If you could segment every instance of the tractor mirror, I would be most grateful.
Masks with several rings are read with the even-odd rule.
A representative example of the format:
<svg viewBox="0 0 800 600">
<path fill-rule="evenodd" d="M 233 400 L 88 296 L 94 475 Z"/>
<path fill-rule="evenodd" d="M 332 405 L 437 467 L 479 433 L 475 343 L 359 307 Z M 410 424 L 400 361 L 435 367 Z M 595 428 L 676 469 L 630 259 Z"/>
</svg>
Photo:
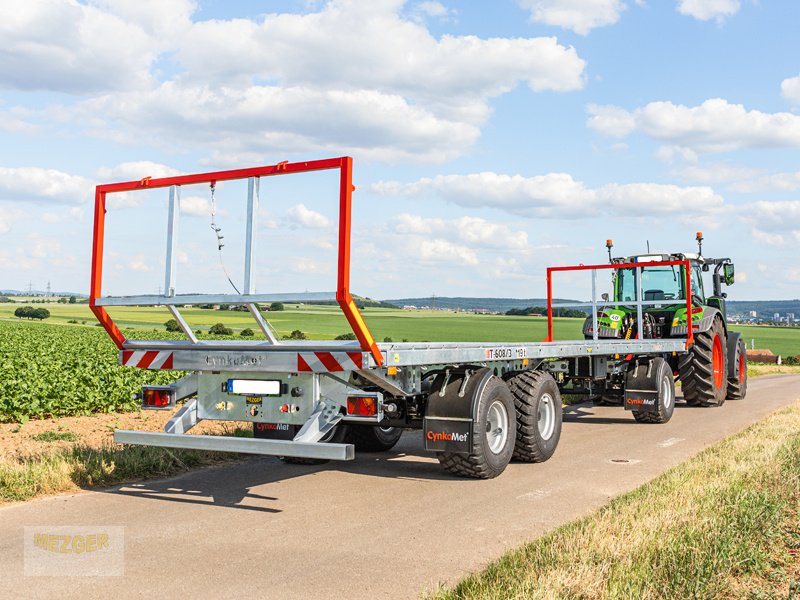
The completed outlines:
<svg viewBox="0 0 800 600">
<path fill-rule="evenodd" d="M 723 274 L 725 283 L 729 286 L 733 284 L 735 279 L 734 278 L 734 264 L 728 263 L 723 266 Z"/>
<path fill-rule="evenodd" d="M 608 302 L 609 298 L 609 294 L 607 293 L 602 293 L 601 296 L 602 300 Z"/>
</svg>

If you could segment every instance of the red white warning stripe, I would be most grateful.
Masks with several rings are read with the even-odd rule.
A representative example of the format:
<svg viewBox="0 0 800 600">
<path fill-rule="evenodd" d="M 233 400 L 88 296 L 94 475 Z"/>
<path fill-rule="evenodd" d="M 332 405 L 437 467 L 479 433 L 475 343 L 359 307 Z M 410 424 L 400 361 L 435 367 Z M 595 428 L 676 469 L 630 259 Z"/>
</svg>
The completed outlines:
<svg viewBox="0 0 800 600">
<path fill-rule="evenodd" d="M 339 372 L 347 370 L 353 370 L 362 369 L 363 359 L 363 354 L 360 352 L 306 352 L 297 354 L 298 372 Z"/>
<path fill-rule="evenodd" d="M 173 352 L 169 351 L 141 351 L 122 350 L 120 362 L 123 366 L 127 366 L 148 369 L 173 369 Z"/>
</svg>

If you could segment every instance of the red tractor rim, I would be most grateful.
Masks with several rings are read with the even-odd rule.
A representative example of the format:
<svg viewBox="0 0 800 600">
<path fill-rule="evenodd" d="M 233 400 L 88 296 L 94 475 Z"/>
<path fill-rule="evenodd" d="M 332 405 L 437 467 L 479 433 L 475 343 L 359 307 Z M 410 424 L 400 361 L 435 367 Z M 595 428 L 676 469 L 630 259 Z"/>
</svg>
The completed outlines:
<svg viewBox="0 0 800 600">
<path fill-rule="evenodd" d="M 743 354 L 740 354 L 739 359 L 739 381 L 741 384 L 744 380 L 746 371 L 745 366 L 745 358 Z"/>
<path fill-rule="evenodd" d="M 717 334 L 714 338 L 712 354 L 712 363 L 715 387 L 719 388 L 723 385 L 724 371 L 724 360 L 722 347 L 722 343 L 720 338 Z"/>
</svg>

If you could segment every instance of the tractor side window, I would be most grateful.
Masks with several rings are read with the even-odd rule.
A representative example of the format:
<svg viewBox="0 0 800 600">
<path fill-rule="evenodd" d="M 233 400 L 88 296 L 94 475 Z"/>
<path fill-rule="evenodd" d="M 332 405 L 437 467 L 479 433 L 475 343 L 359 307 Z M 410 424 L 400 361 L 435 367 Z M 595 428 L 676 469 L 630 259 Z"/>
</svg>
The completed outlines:
<svg viewBox="0 0 800 600">
<path fill-rule="evenodd" d="M 632 269 L 620 269 L 617 273 L 617 301 L 631 301 L 636 299 L 635 271 Z"/>
<path fill-rule="evenodd" d="M 705 297 L 703 289 L 703 285 L 702 274 L 701 270 L 697 265 L 692 267 L 691 279 L 692 295 L 700 298 L 705 303 Z"/>
</svg>

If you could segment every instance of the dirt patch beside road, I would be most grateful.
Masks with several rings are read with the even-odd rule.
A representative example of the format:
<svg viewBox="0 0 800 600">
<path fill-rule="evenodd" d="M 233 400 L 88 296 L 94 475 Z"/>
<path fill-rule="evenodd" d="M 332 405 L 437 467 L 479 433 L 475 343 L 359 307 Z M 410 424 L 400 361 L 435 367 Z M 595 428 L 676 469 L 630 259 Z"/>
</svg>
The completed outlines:
<svg viewBox="0 0 800 600">
<path fill-rule="evenodd" d="M 138 411 L 127 413 L 114 413 L 29 421 L 23 425 L 13 423 L 0 425 L 0 457 L 27 456 L 58 448 L 68 448 L 77 444 L 98 448 L 113 443 L 113 433 L 115 429 L 132 429 L 144 431 L 163 431 L 164 425 L 174 413 L 170 411 Z M 204 421 L 192 429 L 192 433 L 209 434 L 223 434 L 232 430 L 238 423 L 227 423 Z"/>
</svg>

